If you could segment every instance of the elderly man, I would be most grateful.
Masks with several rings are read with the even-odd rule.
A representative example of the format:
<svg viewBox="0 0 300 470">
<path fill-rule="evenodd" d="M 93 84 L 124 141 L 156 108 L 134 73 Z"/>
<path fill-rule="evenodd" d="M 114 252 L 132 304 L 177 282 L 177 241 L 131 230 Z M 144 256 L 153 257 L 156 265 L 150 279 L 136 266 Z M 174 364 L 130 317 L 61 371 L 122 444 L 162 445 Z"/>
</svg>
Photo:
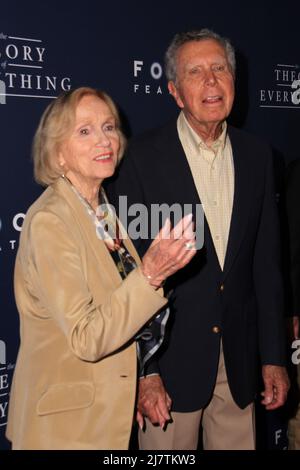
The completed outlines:
<svg viewBox="0 0 300 470">
<path fill-rule="evenodd" d="M 277 408 L 285 402 L 289 385 L 285 368 L 282 282 L 279 267 L 279 243 L 277 213 L 273 183 L 271 151 L 268 146 L 254 137 L 227 125 L 226 120 L 231 111 L 234 98 L 235 60 L 234 51 L 229 41 L 208 29 L 176 34 L 166 53 L 166 72 L 169 90 L 181 111 L 177 119 L 164 126 L 132 140 L 117 180 L 109 189 L 112 196 L 128 195 L 128 205 L 142 201 L 150 211 L 151 204 L 202 204 L 205 212 L 204 246 L 194 258 L 193 262 L 171 281 L 170 305 L 173 311 L 172 322 L 167 327 L 169 334 L 157 364 L 150 362 L 145 376 L 140 378 L 138 409 L 138 420 L 142 426 L 142 415 L 147 417 L 145 429 L 140 432 L 140 448 L 145 449 L 197 449 L 200 422 L 203 426 L 203 444 L 205 449 L 255 449 L 253 402 L 257 385 L 257 362 L 261 361 L 264 386 L 262 402 L 268 411 Z M 136 245 L 142 255 L 151 240 L 138 240 Z"/>
<path fill-rule="evenodd" d="M 300 193 L 300 160 L 295 160 L 288 166 L 286 178 L 286 205 L 287 215 L 290 258 L 290 267 L 291 295 L 292 299 L 291 308 L 293 330 L 292 332 L 293 340 L 299 339 L 300 329 L 299 330 L 300 316 L 300 213 L 299 209 Z M 289 446 L 289 450 L 300 450 L 300 404 L 298 404 L 297 410 L 292 418 L 290 419 L 288 428 Z M 297 366 L 297 375 L 299 390 L 300 393 L 300 363 Z"/>
</svg>

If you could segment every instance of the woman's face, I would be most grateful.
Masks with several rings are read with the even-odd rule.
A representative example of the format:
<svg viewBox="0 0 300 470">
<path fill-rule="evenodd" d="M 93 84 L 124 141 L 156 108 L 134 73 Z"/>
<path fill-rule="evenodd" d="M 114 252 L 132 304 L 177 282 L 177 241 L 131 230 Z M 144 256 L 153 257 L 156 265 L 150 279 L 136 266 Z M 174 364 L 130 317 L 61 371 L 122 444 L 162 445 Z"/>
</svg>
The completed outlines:
<svg viewBox="0 0 300 470">
<path fill-rule="evenodd" d="M 76 109 L 74 126 L 69 136 L 62 144 L 59 155 L 59 163 L 63 166 L 65 175 L 73 181 L 80 181 L 86 185 L 101 183 L 104 179 L 113 175 L 117 162 L 117 158 L 120 146 L 120 136 L 116 127 L 116 121 L 109 107 L 104 101 L 97 97 L 92 95 L 86 95 L 79 102 Z"/>
</svg>

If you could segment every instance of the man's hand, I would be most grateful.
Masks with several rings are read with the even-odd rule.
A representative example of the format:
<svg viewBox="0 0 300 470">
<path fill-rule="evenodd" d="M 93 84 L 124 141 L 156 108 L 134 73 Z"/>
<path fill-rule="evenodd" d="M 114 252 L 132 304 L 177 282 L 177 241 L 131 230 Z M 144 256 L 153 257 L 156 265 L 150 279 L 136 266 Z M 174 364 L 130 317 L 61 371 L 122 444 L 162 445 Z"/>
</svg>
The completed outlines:
<svg viewBox="0 0 300 470">
<path fill-rule="evenodd" d="M 291 344 L 294 340 L 299 339 L 300 327 L 300 317 L 298 316 L 293 316 L 291 317 L 287 317 L 287 334 L 288 340 Z"/>
<path fill-rule="evenodd" d="M 294 316 L 292 317 L 293 327 L 293 334 L 294 338 L 292 339 L 299 339 L 299 335 L 300 317 L 298 316 Z"/>
<path fill-rule="evenodd" d="M 261 394 L 264 398 L 261 403 L 266 406 L 266 410 L 273 410 L 278 408 L 284 404 L 286 400 L 288 391 L 290 386 L 288 375 L 285 367 L 278 366 L 274 365 L 264 365 L 262 368 L 262 375 L 264 383 L 265 389 Z"/>
<path fill-rule="evenodd" d="M 171 405 L 171 400 L 165 389 L 160 376 L 158 375 L 148 376 L 139 380 L 138 400 L 137 407 L 138 409 L 136 418 L 138 422 L 140 429 L 142 429 L 144 424 L 144 420 L 143 416 L 147 416 L 152 424 L 159 424 L 162 429 L 171 418 L 169 412 Z"/>
</svg>

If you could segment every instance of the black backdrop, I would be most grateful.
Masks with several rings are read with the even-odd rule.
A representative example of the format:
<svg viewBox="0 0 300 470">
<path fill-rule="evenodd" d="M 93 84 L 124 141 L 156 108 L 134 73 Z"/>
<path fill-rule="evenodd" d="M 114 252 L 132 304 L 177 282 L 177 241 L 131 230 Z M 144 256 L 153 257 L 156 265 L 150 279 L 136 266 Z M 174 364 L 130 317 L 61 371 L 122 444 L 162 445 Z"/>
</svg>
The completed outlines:
<svg viewBox="0 0 300 470">
<path fill-rule="evenodd" d="M 0 10 L 0 126 L 1 170 L 0 199 L 0 306 L 0 449 L 9 448 L 4 436 L 11 379 L 18 347 L 18 319 L 13 297 L 12 276 L 19 235 L 25 211 L 42 190 L 33 181 L 30 154 L 31 140 L 39 118 L 46 105 L 63 89 L 85 85 L 102 88 L 112 95 L 120 107 L 128 136 L 164 122 L 176 112 L 176 108 L 168 94 L 162 68 L 164 50 L 176 31 L 194 28 L 208 27 L 231 39 L 237 51 L 237 97 L 231 120 L 235 124 L 267 139 L 275 151 L 279 176 L 283 174 L 284 164 L 298 157 L 297 139 L 300 120 L 300 80 L 299 33 L 300 1 L 288 0 L 277 5 L 270 1 L 257 1 L 245 2 L 217 0 L 211 3 L 188 0 L 143 1 L 117 0 L 110 2 L 86 0 L 77 4 L 66 0 L 32 1 L 11 0 L 2 4 Z M 262 416 L 258 431 L 262 446 L 285 448 L 286 442 L 284 422 L 279 420 L 278 414 L 272 414 L 267 421 Z"/>
</svg>

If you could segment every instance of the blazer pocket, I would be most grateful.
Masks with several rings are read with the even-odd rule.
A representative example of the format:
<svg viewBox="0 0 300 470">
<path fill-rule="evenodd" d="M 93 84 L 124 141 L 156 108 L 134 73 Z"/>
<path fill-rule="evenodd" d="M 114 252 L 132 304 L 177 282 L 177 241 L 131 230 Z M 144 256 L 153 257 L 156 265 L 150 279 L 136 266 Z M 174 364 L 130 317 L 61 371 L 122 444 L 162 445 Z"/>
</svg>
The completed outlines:
<svg viewBox="0 0 300 470">
<path fill-rule="evenodd" d="M 78 383 L 69 383 L 55 384 L 49 387 L 49 389 L 42 395 L 37 404 L 37 414 L 40 416 L 56 413 L 89 407 L 94 402 L 95 392 L 95 388 L 93 384 L 88 382 L 82 382 Z"/>
</svg>

